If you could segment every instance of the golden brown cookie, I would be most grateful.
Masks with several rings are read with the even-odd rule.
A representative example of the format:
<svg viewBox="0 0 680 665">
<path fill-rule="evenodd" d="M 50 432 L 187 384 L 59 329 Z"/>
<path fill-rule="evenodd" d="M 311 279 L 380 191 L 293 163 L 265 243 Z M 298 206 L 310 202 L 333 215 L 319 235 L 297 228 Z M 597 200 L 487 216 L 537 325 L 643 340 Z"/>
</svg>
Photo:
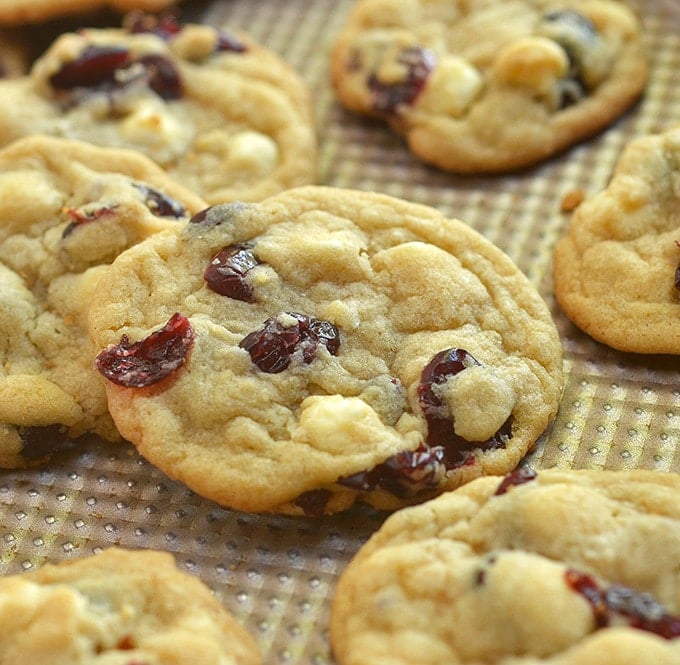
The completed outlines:
<svg viewBox="0 0 680 665">
<path fill-rule="evenodd" d="M 263 661 L 252 637 L 198 578 L 180 571 L 169 553 L 150 550 L 130 550 L 110 548 L 97 555 L 46 565 L 35 571 L 0 579 L 0 662 L 37 665 L 164 665 L 257 665 Z"/>
<path fill-rule="evenodd" d="M 260 60 L 263 68 L 276 57 L 258 58 L 251 46 L 228 33 L 206 25 L 176 23 L 172 18 L 154 22 L 136 14 L 120 29 L 87 29 L 61 34 L 34 64 L 28 76 L 9 81 L 0 81 L 0 144 L 36 132 L 86 141 L 103 146 L 138 150 L 154 160 L 174 178 L 211 203 L 238 200 L 257 200 L 291 187 L 315 182 L 316 139 L 302 81 L 297 77 L 295 87 L 286 83 L 294 78 L 293 70 L 280 63 L 280 87 L 263 76 L 252 75 Z"/>
<path fill-rule="evenodd" d="M 87 316 L 91 295 L 103 270 L 120 252 L 154 233 L 179 224 L 206 205 L 201 199 L 172 181 L 158 166 L 140 154 L 57 138 L 36 136 L 23 139 L 0 150 L 0 467 L 17 467 L 41 461 L 65 444 L 89 431 L 111 440 L 120 438 L 107 410 L 103 381 L 93 367 L 93 355 L 87 333 Z"/>
<path fill-rule="evenodd" d="M 340 102 L 350 110 L 383 119 L 406 140 L 412 152 L 427 163 L 458 173 L 500 172 L 530 166 L 557 153 L 607 127 L 634 103 L 644 88 L 648 74 L 637 17 L 621 2 L 602 0 L 488 0 L 440 2 L 421 0 L 358 0 L 332 52 L 331 77 Z"/>
<path fill-rule="evenodd" d="M 98 350 L 97 367 L 107 380 L 108 405 L 120 431 L 150 461 L 200 494 L 235 509 L 316 515 L 345 509 L 358 500 L 386 510 L 419 501 L 484 474 L 509 472 L 535 443 L 556 412 L 562 389 L 562 348 L 547 307 L 534 288 L 507 256 L 464 223 L 446 218 L 431 208 L 378 194 L 322 187 L 297 188 L 258 203 L 215 206 L 196 215 L 187 226 L 159 235 L 119 256 L 100 283 L 90 311 L 90 333 Z"/>
<path fill-rule="evenodd" d="M 680 178 L 680 127 L 659 134 L 636 138 L 626 147 L 606 188 L 581 204 L 573 215 L 567 235 L 557 243 L 554 253 L 554 281 L 557 300 L 569 318 L 579 327 L 597 340 L 619 350 L 641 353 L 680 354 L 680 220 L 678 216 L 678 182 Z"/>
<path fill-rule="evenodd" d="M 330 629 L 331 642 L 338 665 L 442 665 L 676 665 L 680 660 L 680 476 L 662 472 L 640 471 L 532 471 L 523 468 L 504 478 L 484 477 L 417 507 L 404 509 L 389 518 L 344 570 L 334 593 Z"/>
</svg>

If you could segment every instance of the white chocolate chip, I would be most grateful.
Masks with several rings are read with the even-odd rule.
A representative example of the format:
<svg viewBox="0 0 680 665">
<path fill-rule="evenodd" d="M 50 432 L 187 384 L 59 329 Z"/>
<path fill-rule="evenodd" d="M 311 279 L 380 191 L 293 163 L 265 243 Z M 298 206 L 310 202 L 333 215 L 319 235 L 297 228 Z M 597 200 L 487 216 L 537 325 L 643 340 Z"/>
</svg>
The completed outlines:
<svg viewBox="0 0 680 665">
<path fill-rule="evenodd" d="M 417 104 L 418 108 L 427 110 L 435 113 L 449 115 L 456 117 L 463 114 L 479 94 L 483 86 L 482 76 L 477 69 L 466 60 L 456 56 L 449 55 L 441 58 L 431 74 L 426 86 L 418 100 Z"/>
<path fill-rule="evenodd" d="M 516 395 L 511 385 L 504 379 L 493 372 L 490 368 L 482 366 L 473 366 L 450 378 L 440 389 L 441 397 L 445 400 L 454 422 L 454 432 L 469 441 L 484 441 L 492 437 L 501 427 L 511 414 L 516 402 Z"/>
<path fill-rule="evenodd" d="M 279 156 L 278 146 L 270 137 L 255 131 L 245 131 L 232 136 L 227 144 L 229 165 L 236 169 L 259 175 L 265 175 L 270 173 L 275 169 Z"/>
<path fill-rule="evenodd" d="M 507 45 L 498 55 L 494 63 L 494 73 L 497 79 L 511 85 L 528 87 L 542 95 L 548 94 L 555 84 L 557 80 L 566 75 L 569 65 L 567 54 L 555 41 L 545 37 L 527 37 L 515 41 Z"/>
</svg>

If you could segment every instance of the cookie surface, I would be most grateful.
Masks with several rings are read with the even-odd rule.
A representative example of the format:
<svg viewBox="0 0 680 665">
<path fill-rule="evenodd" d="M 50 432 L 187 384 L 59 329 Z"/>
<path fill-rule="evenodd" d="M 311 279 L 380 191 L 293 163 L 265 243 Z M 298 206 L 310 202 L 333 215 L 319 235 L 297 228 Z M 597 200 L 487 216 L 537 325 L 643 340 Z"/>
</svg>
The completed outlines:
<svg viewBox="0 0 680 665">
<path fill-rule="evenodd" d="M 515 472 L 508 478 L 484 477 L 433 500 L 391 516 L 351 561 L 336 586 L 331 616 L 331 644 L 339 665 L 397 664 L 591 665 L 609 663 L 620 665 L 671 665 L 680 659 L 680 580 L 677 567 L 680 552 L 680 478 L 677 474 L 643 471 L 539 471 L 536 477 Z"/>
<path fill-rule="evenodd" d="M 406 140 L 411 151 L 421 159 L 443 169 L 461 173 L 500 172 L 530 166 L 553 155 L 606 127 L 634 103 L 646 84 L 647 70 L 637 18 L 623 3 L 604 0 L 492 0 L 441 2 L 422 0 L 359 0 L 332 51 L 331 77 L 340 102 L 350 110 L 384 119 Z"/>
<path fill-rule="evenodd" d="M 280 88 L 256 68 L 266 69 L 267 59 L 256 57 L 260 51 L 229 34 L 208 26 L 161 21 L 156 23 L 139 18 L 120 29 L 94 29 L 62 34 L 35 63 L 27 77 L 0 83 L 0 144 L 36 132 L 88 141 L 103 146 L 138 150 L 154 160 L 179 182 L 212 203 L 236 200 L 258 200 L 293 186 L 313 183 L 315 176 L 316 141 L 302 81 L 297 77 L 295 86 L 286 83 L 294 79 L 294 72 L 280 63 Z"/>
<path fill-rule="evenodd" d="M 569 318 L 580 328 L 597 340 L 617 349 L 630 352 L 680 354 L 680 322 L 677 315 L 680 304 L 680 225 L 677 214 L 677 182 L 680 175 L 680 127 L 658 134 L 634 139 L 625 149 L 606 188 L 581 204 L 573 214 L 567 235 L 556 244 L 554 255 L 554 281 L 557 300 Z"/>
<path fill-rule="evenodd" d="M 12 26 L 46 21 L 62 17 L 85 13 L 89 14 L 101 9 L 108 9 L 123 13 L 134 10 L 142 10 L 152 12 L 157 12 L 177 4 L 182 0 L 0 0 L 0 25 L 8 25 Z"/>
<path fill-rule="evenodd" d="M 547 308 L 534 288 L 505 254 L 461 222 L 446 219 L 436 210 L 379 194 L 320 187 L 294 189 L 258 203 L 216 206 L 196 216 L 185 228 L 157 236 L 118 257 L 99 286 L 90 311 L 90 333 L 99 352 L 98 367 L 106 379 L 109 408 L 122 434 L 149 460 L 202 495 L 238 510 L 321 514 L 342 510 L 358 500 L 389 509 L 417 501 L 480 475 L 510 471 L 534 443 L 556 413 L 562 386 L 561 345 Z"/>
<path fill-rule="evenodd" d="M 174 663 L 178 665 L 256 665 L 262 661 L 253 639 L 248 633 L 199 579 L 179 570 L 170 553 L 148 550 L 130 550 L 110 548 L 96 555 L 44 566 L 36 571 L 0 579 L 0 663 L 32 663 L 36 665 L 88 665 L 98 663 L 117 665 Z"/>
<path fill-rule="evenodd" d="M 107 411 L 103 381 L 94 369 L 87 329 L 87 313 L 91 294 L 104 266 L 125 249 L 151 235 L 187 219 L 206 203 L 169 179 L 159 167 L 141 155 L 128 151 L 100 148 L 83 143 L 48 137 L 32 137 L 20 140 L 0 151 L 0 467 L 18 467 L 45 459 L 60 445 L 90 431 L 110 440 L 120 438 Z"/>
</svg>

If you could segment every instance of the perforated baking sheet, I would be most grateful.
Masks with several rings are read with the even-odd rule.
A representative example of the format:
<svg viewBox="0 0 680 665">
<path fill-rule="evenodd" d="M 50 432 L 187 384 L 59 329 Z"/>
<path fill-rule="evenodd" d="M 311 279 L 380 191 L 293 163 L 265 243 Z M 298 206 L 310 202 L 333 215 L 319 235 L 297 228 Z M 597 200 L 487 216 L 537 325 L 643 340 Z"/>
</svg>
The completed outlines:
<svg viewBox="0 0 680 665">
<path fill-rule="evenodd" d="M 680 121 L 680 3 L 675 0 L 639 0 L 633 5 L 643 18 L 651 75 L 646 94 L 639 104 L 605 132 L 541 166 L 513 176 L 458 177 L 426 167 L 410 155 L 401 141 L 381 125 L 344 112 L 335 102 L 328 81 L 328 51 L 347 14 L 353 0 L 224 0 L 211 3 L 188 0 L 184 5 L 187 18 L 245 30 L 290 62 L 308 83 L 313 94 L 320 146 L 319 183 L 378 191 L 429 204 L 477 229 L 511 256 L 549 303 L 564 344 L 566 387 L 560 412 L 530 459 L 536 468 L 639 468 L 680 472 L 680 359 L 667 356 L 640 356 L 616 352 L 593 341 L 570 324 L 553 301 L 551 274 L 551 250 L 569 222 L 560 207 L 563 196 L 576 189 L 590 195 L 604 187 L 623 145 L 633 136 L 659 130 Z M 385 516 L 360 506 L 343 515 L 316 520 L 241 514 L 228 511 L 171 481 L 126 445 L 110 445 L 94 439 L 37 470 L 0 472 L 0 574 L 18 573 L 52 562 L 87 555 L 114 544 L 132 548 L 159 548 L 173 553 L 180 567 L 204 580 L 254 635 L 268 665 L 291 663 L 321 665 L 333 662 L 326 637 L 329 609 L 335 582 L 352 555 L 383 520 Z"/>
</svg>

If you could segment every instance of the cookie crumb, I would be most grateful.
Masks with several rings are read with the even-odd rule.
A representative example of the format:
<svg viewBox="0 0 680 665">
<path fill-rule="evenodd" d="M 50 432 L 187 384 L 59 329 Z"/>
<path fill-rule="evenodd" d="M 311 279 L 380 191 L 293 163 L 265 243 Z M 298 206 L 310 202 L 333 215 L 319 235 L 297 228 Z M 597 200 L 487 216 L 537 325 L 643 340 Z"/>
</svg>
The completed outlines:
<svg viewBox="0 0 680 665">
<path fill-rule="evenodd" d="M 574 210 L 580 205 L 584 198 L 585 194 L 582 189 L 577 189 L 566 193 L 562 199 L 560 209 L 563 212 L 568 213 Z"/>
</svg>

